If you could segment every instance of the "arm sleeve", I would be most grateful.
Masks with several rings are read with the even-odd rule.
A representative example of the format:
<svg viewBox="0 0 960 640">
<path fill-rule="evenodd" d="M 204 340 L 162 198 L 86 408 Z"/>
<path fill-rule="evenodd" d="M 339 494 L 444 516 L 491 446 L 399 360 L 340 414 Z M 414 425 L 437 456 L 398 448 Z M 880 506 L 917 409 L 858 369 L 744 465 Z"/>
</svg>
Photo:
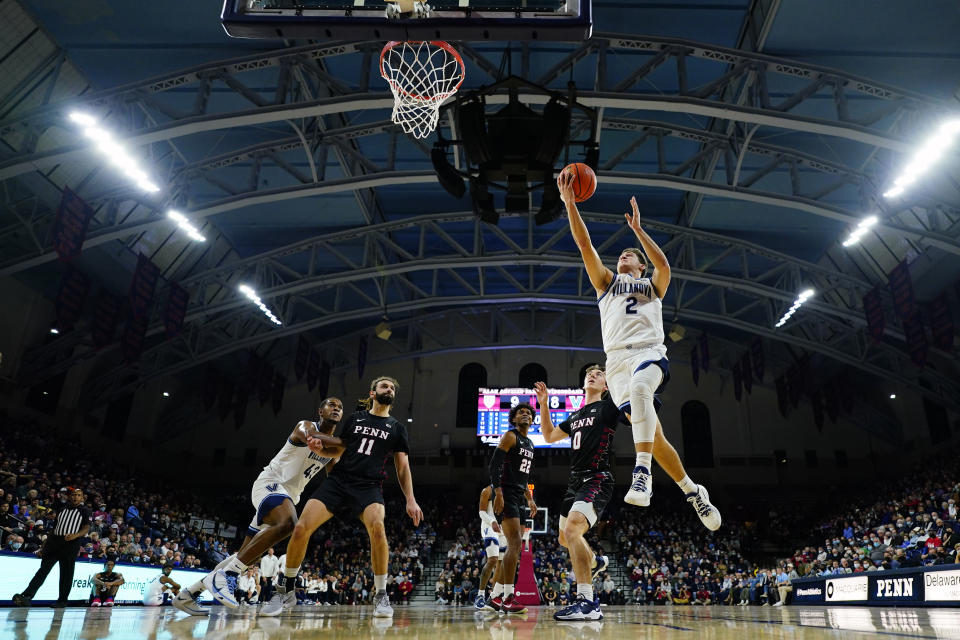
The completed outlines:
<svg viewBox="0 0 960 640">
<path fill-rule="evenodd" d="M 501 478 L 506 452 L 498 447 L 499 448 L 495 448 L 489 464 L 490 483 L 495 489 L 501 486 Z"/>
</svg>

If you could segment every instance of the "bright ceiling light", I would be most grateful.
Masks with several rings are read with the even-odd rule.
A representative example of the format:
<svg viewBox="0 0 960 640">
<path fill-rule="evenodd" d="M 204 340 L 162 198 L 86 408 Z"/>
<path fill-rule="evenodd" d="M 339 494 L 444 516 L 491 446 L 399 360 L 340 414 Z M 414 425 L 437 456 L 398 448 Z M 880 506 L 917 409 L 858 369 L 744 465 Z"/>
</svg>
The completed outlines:
<svg viewBox="0 0 960 640">
<path fill-rule="evenodd" d="M 889 398 L 892 399 L 896 399 L 896 394 L 890 394 Z"/>
<path fill-rule="evenodd" d="M 853 229 L 847 239 L 843 243 L 843 247 L 848 247 L 858 243 L 864 234 L 873 226 L 878 222 L 877 216 L 873 215 L 862 220 L 855 229 Z"/>
<path fill-rule="evenodd" d="M 57 335 L 59 334 L 59 330 L 55 327 L 51 327 L 49 331 L 50 334 Z"/>
<path fill-rule="evenodd" d="M 265 315 L 276 325 L 282 325 L 282 323 L 264 303 L 252 288 L 244 283 L 238 286 L 238 290 L 258 306 Z"/>
<path fill-rule="evenodd" d="M 810 298 L 815 295 L 815 290 L 811 288 L 806 288 L 800 292 L 789 309 L 784 314 L 775 325 L 775 328 L 782 327 L 806 301 Z"/>
<path fill-rule="evenodd" d="M 925 173 L 929 170 L 942 158 L 953 143 L 956 136 L 960 131 L 960 118 L 945 120 L 936 131 L 925 141 L 918 148 L 899 176 L 894 179 L 893 186 L 882 195 L 886 198 L 894 198 L 903 194 L 906 187 L 914 183 Z"/>
<path fill-rule="evenodd" d="M 174 210 L 169 210 L 167 216 L 171 219 L 175 221 L 180 229 L 184 231 L 192 240 L 199 242 L 204 242 L 206 239 L 192 223 L 182 214 Z"/>
<path fill-rule="evenodd" d="M 128 153 L 121 144 L 114 140 L 110 132 L 100 126 L 95 118 L 86 113 L 78 112 L 72 112 L 67 116 L 70 120 L 83 128 L 83 135 L 93 141 L 100 152 L 115 166 L 142 190 L 151 193 L 160 192 L 160 187 L 150 179 L 149 175 L 138 166 L 137 160 Z"/>
</svg>

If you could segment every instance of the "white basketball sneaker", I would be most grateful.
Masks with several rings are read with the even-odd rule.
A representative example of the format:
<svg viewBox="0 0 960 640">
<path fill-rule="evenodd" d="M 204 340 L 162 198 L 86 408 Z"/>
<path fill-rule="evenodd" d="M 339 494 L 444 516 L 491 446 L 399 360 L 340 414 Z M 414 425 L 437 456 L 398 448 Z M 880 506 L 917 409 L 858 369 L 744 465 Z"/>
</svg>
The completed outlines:
<svg viewBox="0 0 960 640">
<path fill-rule="evenodd" d="M 394 612 L 390 603 L 389 596 L 386 590 L 376 592 L 375 599 L 375 608 L 373 616 L 376 617 L 392 617 Z"/>
<path fill-rule="evenodd" d="M 649 506 L 652 496 L 652 474 L 647 468 L 640 466 L 636 466 L 633 470 L 632 481 L 630 488 L 624 498 L 626 503 L 636 506 L 644 507 Z"/>
<path fill-rule="evenodd" d="M 172 603 L 174 607 L 183 612 L 193 616 L 209 615 L 210 609 L 206 607 L 199 604 L 186 588 L 182 588 L 174 599 Z"/>
<path fill-rule="evenodd" d="M 716 531 L 720 528 L 722 521 L 719 511 L 711 504 L 707 490 L 701 485 L 697 485 L 697 492 L 688 494 L 686 500 L 692 505 L 700 519 L 706 528 L 712 531 Z"/>
<path fill-rule="evenodd" d="M 237 580 L 234 576 L 229 576 L 222 570 L 214 570 L 206 575 L 202 581 L 207 590 L 211 592 L 215 600 L 221 604 L 230 608 L 238 608 L 240 604 L 236 601 L 235 594 Z"/>
<path fill-rule="evenodd" d="M 289 609 L 296 605 L 296 592 L 292 591 L 288 593 L 281 593 L 278 589 L 272 596 L 270 600 L 263 604 L 259 612 L 262 616 L 278 616 L 285 610 Z"/>
</svg>

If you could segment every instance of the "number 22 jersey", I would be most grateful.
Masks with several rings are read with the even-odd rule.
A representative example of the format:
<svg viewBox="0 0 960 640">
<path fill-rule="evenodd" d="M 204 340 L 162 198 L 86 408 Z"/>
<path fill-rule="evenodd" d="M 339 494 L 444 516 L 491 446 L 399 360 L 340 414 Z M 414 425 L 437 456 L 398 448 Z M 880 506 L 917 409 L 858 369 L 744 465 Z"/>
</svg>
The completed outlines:
<svg viewBox="0 0 960 640">
<path fill-rule="evenodd" d="M 339 436 L 346 448 L 331 474 L 349 482 L 380 484 L 386 476 L 385 468 L 388 456 L 396 452 L 409 453 L 409 442 L 406 427 L 394 417 L 382 417 L 373 415 L 368 411 L 359 411 L 349 416 L 341 427 Z"/>
</svg>

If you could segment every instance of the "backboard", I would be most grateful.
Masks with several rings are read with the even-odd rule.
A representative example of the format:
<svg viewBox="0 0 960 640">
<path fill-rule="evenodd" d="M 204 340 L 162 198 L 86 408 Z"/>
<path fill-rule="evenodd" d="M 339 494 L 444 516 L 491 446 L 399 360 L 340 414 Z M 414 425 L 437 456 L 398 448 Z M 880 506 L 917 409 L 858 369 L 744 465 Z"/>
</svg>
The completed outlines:
<svg viewBox="0 0 960 640">
<path fill-rule="evenodd" d="M 225 0 L 221 17 L 222 23 L 229 36 L 241 38 L 297 38 L 319 40 L 374 40 L 519 41 L 530 40 L 579 42 L 590 37 L 592 28 L 590 0 L 425 0 L 430 9 L 427 17 L 411 17 L 387 18 L 388 1 L 383 0 Z"/>
</svg>

